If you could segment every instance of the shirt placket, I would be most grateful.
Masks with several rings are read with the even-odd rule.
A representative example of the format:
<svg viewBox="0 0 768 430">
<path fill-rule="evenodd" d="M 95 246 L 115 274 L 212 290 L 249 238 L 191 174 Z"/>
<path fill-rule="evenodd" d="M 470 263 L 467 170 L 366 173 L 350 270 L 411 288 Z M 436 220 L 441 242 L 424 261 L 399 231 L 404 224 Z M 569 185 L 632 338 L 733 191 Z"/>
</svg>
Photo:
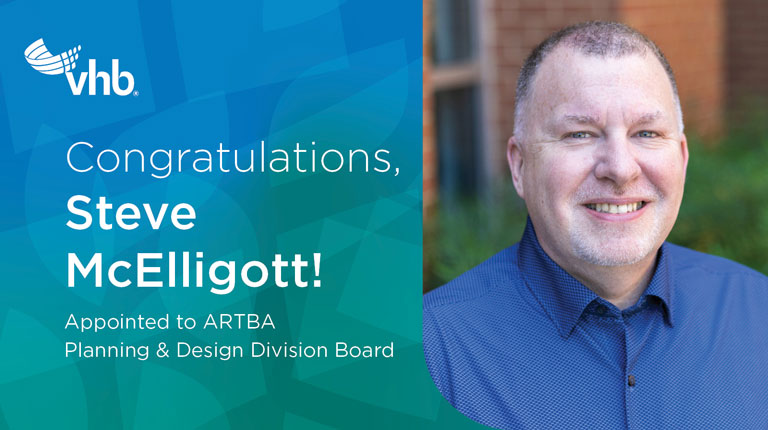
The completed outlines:
<svg viewBox="0 0 768 430">
<path fill-rule="evenodd" d="M 633 339 L 631 331 L 631 327 L 628 323 L 629 319 L 622 316 L 621 319 L 624 335 L 624 380 L 625 408 L 627 429 L 636 429 L 637 427 L 634 418 L 633 401 L 632 394 L 636 387 L 637 383 L 636 375 L 632 372 L 634 364 L 631 354 L 632 354 Z"/>
<path fill-rule="evenodd" d="M 642 429 L 642 421 L 640 417 L 643 412 L 642 407 L 636 399 L 639 390 L 644 390 L 642 376 L 637 374 L 636 365 L 643 348 L 647 342 L 655 324 L 659 323 L 660 315 L 646 306 L 642 306 L 639 312 L 631 315 L 623 315 L 621 319 L 624 330 L 625 346 L 625 367 L 624 371 L 625 379 L 624 383 L 626 420 L 628 429 Z"/>
<path fill-rule="evenodd" d="M 638 318 L 648 317 L 648 315 L 626 314 L 607 304 L 596 306 L 596 313 L 613 327 L 615 331 L 618 350 L 619 354 L 615 356 L 618 361 L 617 365 L 623 379 L 624 399 L 624 420 L 627 429 L 640 429 L 642 424 L 637 418 L 638 409 L 633 395 L 638 388 L 638 376 L 635 372 L 635 366 L 647 333 L 641 332 L 646 326 Z"/>
</svg>

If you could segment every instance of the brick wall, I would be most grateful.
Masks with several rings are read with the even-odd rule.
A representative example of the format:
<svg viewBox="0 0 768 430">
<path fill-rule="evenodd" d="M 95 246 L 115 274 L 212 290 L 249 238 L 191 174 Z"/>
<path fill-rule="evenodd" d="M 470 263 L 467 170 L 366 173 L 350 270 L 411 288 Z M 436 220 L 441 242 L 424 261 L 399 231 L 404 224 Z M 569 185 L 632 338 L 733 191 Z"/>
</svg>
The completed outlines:
<svg viewBox="0 0 768 430">
<path fill-rule="evenodd" d="M 744 97 L 756 97 L 768 98 L 768 4 L 763 0 L 726 0 L 726 9 L 727 35 L 726 52 L 728 92 L 727 97 L 729 106 L 738 107 Z"/>
<path fill-rule="evenodd" d="M 722 125 L 722 117 L 725 100 L 725 66 L 723 60 L 725 40 L 725 22 L 722 0 L 618 0 L 617 5 L 617 19 L 641 31 L 657 43 L 671 64 L 675 74 L 687 129 L 693 129 L 705 135 L 716 135 Z"/>
</svg>

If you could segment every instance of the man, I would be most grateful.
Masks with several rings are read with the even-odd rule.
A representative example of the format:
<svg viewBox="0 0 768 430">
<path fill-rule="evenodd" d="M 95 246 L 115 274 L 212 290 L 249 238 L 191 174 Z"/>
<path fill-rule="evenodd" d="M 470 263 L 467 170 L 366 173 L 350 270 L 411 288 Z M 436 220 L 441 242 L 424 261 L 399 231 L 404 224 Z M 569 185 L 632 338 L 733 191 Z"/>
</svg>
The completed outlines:
<svg viewBox="0 0 768 430">
<path fill-rule="evenodd" d="M 520 242 L 424 297 L 424 346 L 428 368 L 439 390 L 454 407 L 477 422 L 500 428 L 563 429 L 768 429 L 768 278 L 743 266 L 664 242 L 675 222 L 682 199 L 688 154 L 676 84 L 670 66 L 654 42 L 623 24 L 594 22 L 563 29 L 540 44 L 526 61 L 518 80 L 514 138 L 510 138 L 507 155 L 516 192 L 525 200 L 530 219 Z"/>
</svg>

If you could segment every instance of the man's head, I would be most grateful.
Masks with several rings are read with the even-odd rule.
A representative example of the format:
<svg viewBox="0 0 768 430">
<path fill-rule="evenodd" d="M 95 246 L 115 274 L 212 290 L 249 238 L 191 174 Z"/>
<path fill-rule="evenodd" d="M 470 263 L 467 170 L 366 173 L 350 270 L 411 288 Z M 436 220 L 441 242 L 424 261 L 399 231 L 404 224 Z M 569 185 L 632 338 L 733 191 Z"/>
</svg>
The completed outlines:
<svg viewBox="0 0 768 430">
<path fill-rule="evenodd" d="M 556 33 L 536 48 L 525 63 L 518 82 L 517 107 L 515 113 L 515 135 L 509 141 L 508 158 L 516 190 L 526 203 L 540 243 L 550 256 L 567 269 L 590 264 L 601 266 L 621 266 L 650 261 L 671 230 L 681 203 L 688 155 L 675 83 L 671 68 L 655 44 L 636 31 L 621 24 L 593 22 L 570 27 Z"/>
</svg>

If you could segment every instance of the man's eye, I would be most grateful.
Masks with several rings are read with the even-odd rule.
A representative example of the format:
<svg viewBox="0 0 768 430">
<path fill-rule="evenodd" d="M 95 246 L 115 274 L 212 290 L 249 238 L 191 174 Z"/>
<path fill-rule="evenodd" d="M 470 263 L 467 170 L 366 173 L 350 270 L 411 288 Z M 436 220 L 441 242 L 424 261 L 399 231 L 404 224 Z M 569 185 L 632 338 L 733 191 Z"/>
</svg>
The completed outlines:
<svg viewBox="0 0 768 430">
<path fill-rule="evenodd" d="M 592 135 L 588 132 L 583 131 L 579 131 L 577 132 L 573 132 L 569 134 L 569 137 L 572 138 L 581 139 L 590 137 Z"/>
<path fill-rule="evenodd" d="M 651 138 L 658 137 L 658 133 L 651 131 L 643 130 L 645 131 L 641 131 L 636 134 L 638 137 Z"/>
</svg>

